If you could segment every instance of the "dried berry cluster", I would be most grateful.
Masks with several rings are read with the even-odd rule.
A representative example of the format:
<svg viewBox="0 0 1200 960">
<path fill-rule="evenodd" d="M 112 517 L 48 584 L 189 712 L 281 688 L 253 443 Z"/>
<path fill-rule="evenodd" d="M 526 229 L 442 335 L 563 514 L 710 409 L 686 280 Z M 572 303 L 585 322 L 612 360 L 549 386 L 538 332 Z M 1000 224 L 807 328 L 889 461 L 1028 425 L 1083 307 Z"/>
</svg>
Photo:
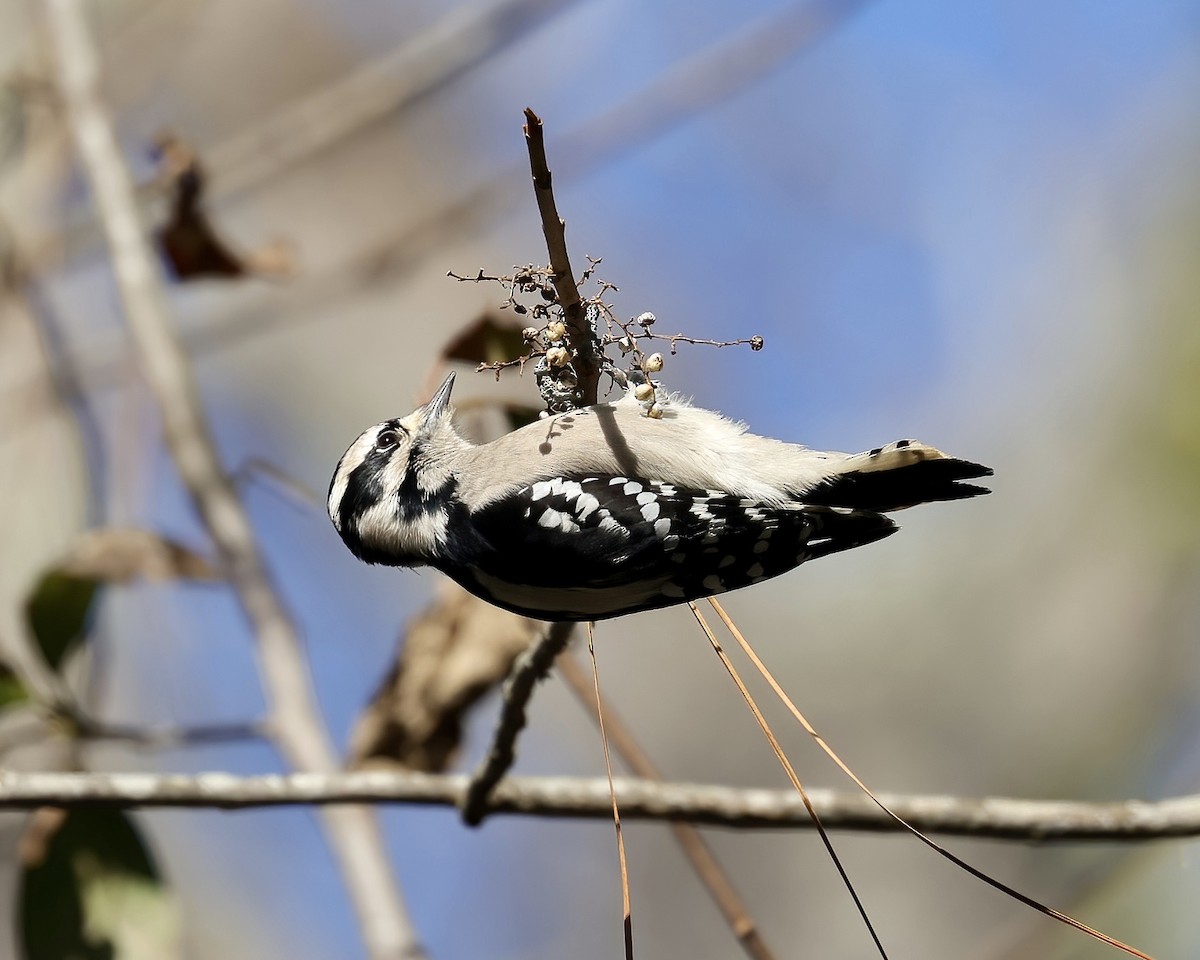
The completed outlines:
<svg viewBox="0 0 1200 960">
<path fill-rule="evenodd" d="M 479 364 L 478 370 L 493 370 L 498 378 L 503 369 L 516 366 L 523 371 L 525 364 L 533 360 L 537 385 L 549 413 L 559 413 L 582 406 L 576 362 L 582 350 L 592 351 L 599 361 L 600 369 L 616 387 L 632 391 L 651 419 L 663 416 L 659 399 L 660 383 L 651 376 L 662 371 L 665 361 L 662 352 L 645 353 L 642 346 L 653 341 L 666 341 L 673 356 L 680 342 L 720 347 L 744 344 L 756 352 L 764 346 L 760 335 L 741 340 L 717 341 L 695 338 L 681 333 L 666 335 L 653 332 L 657 317 L 649 311 L 622 321 L 604 297 L 619 290 L 614 284 L 595 278 L 599 258 L 589 258 L 589 265 L 578 281 L 591 342 L 579 343 L 572 336 L 553 281 L 551 268 L 529 264 L 515 268 L 510 276 L 490 276 L 481 271 L 475 276 L 461 276 L 451 272 L 447 275 L 461 282 L 495 282 L 508 290 L 500 308 L 541 323 L 526 325 L 521 334 L 527 353 L 509 360 Z M 584 287 L 594 282 L 596 290 L 591 296 L 582 296 Z"/>
</svg>

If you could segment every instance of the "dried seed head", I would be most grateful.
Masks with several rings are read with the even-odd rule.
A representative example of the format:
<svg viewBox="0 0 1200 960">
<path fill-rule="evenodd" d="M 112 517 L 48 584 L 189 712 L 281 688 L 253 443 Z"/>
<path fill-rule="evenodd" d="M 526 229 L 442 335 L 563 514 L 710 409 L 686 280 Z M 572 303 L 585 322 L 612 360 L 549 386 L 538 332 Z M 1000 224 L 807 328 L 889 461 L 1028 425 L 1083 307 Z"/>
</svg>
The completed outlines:
<svg viewBox="0 0 1200 960">
<path fill-rule="evenodd" d="M 751 338 L 750 345 L 752 351 L 758 351 L 764 348 L 764 338 L 756 335 Z"/>
<path fill-rule="evenodd" d="M 620 351 L 623 355 L 628 353 L 633 350 L 634 344 L 632 340 L 629 336 L 621 337 L 617 342 L 617 345 Z"/>
<path fill-rule="evenodd" d="M 536 340 L 538 336 L 538 330 L 533 327 L 525 327 L 522 331 L 522 337 L 525 342 L 532 342 Z"/>
<path fill-rule="evenodd" d="M 552 341 L 560 341 L 565 337 L 566 331 L 565 323 L 556 320 L 549 323 L 546 328 L 548 338 Z"/>
<path fill-rule="evenodd" d="M 565 366 L 569 361 L 570 357 L 568 351 L 562 347 L 553 347 L 546 351 L 546 360 L 552 367 L 559 368 Z"/>
<path fill-rule="evenodd" d="M 656 316 L 651 312 L 642 312 L 636 319 L 636 322 L 644 328 L 648 328 L 656 322 Z"/>
<path fill-rule="evenodd" d="M 641 382 L 635 388 L 634 393 L 637 400 L 642 401 L 650 400 L 654 395 L 654 388 L 649 382 Z"/>
<path fill-rule="evenodd" d="M 654 353 L 645 358 L 642 365 L 643 369 L 649 373 L 655 373 L 661 371 L 664 365 L 664 360 L 662 354 L 658 353 Z"/>
<path fill-rule="evenodd" d="M 652 419 L 661 419 L 663 416 L 663 408 L 657 403 L 653 403 L 646 412 L 646 416 Z"/>
</svg>

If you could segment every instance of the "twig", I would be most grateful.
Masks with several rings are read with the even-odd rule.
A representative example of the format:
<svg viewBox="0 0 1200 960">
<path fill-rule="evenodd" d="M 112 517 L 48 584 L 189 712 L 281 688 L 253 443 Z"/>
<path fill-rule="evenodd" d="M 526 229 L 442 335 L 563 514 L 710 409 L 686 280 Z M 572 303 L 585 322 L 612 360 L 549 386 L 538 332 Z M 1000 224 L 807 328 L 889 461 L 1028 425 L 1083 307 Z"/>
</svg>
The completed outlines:
<svg viewBox="0 0 1200 960">
<path fill-rule="evenodd" d="M 709 602 L 739 645 L 779 699 L 801 726 L 814 740 L 821 749 L 882 812 L 892 818 L 898 826 L 910 833 L 928 847 L 966 872 L 999 891 L 1036 911 L 1142 960 L 1153 960 L 1147 954 L 1027 895 L 974 866 L 930 838 L 894 810 L 873 792 L 820 735 L 787 694 L 753 649 L 739 629 L 715 597 L 708 597 Z M 696 604 L 691 604 L 694 613 Z"/>
<path fill-rule="evenodd" d="M 671 830 L 701 883 L 707 890 L 744 951 L 751 960 L 774 960 L 774 954 L 763 939 L 747 905 L 736 890 L 701 832 L 692 823 L 672 822 Z M 614 713 L 610 705 L 606 709 L 606 727 L 608 738 L 617 754 L 636 776 L 648 781 L 661 782 L 663 778 L 657 767 L 641 747 L 619 715 Z M 565 651 L 554 664 L 568 686 L 582 703 L 592 706 L 593 694 L 582 669 L 569 651 Z"/>
<path fill-rule="evenodd" d="M 552 188 L 552 177 L 546 157 L 542 121 L 530 108 L 524 110 L 526 119 L 525 132 L 535 193 L 549 255 L 553 281 L 574 355 L 572 359 L 577 375 L 583 407 L 597 403 L 601 367 L 595 344 L 595 339 L 588 323 L 566 246 L 565 224 L 558 212 Z"/>
<path fill-rule="evenodd" d="M 243 461 L 230 477 L 234 486 L 241 493 L 249 483 L 256 480 L 294 505 L 307 510 L 320 509 L 321 499 L 317 492 L 284 471 L 278 466 L 265 458 L 252 457 Z"/>
<path fill-rule="evenodd" d="M 820 815 L 813 805 L 811 799 L 749 690 L 700 611 L 695 602 L 689 602 L 688 606 L 724 667 L 733 681 L 805 807 L 828 855 L 851 898 L 882 960 L 888 960 L 888 956 L 861 899 L 833 845 Z"/>
<path fill-rule="evenodd" d="M 281 806 L 380 803 L 461 808 L 470 779 L 465 775 L 439 775 L 394 771 L 365 771 L 241 777 L 222 772 L 193 775 L 126 773 L 27 773 L 0 770 L 0 809 L 29 809 L 45 805 L 69 807 L 103 805 L 126 808 L 188 807 L 237 809 Z M 876 793 L 881 800 L 911 824 L 932 833 L 1019 842 L 1140 842 L 1200 837 L 1200 794 L 1149 802 L 1134 800 L 1106 803 Z M 812 829 L 808 814 L 794 791 L 647 781 L 616 776 L 613 783 L 625 820 L 680 821 L 736 829 Z M 499 783 L 486 804 L 486 813 L 537 817 L 612 820 L 611 802 L 606 778 L 538 777 L 511 776 Z M 809 796 L 827 827 L 858 832 L 897 833 L 903 829 L 862 794 L 811 787 Z"/>
<path fill-rule="evenodd" d="M 549 624 L 544 636 L 517 658 L 503 687 L 501 712 L 489 752 L 472 777 L 462 801 L 462 819 L 470 826 L 479 825 L 489 809 L 489 796 L 515 760 L 515 741 L 526 721 L 525 710 L 536 683 L 548 674 L 555 660 L 568 644 L 573 634 L 574 623 L 557 622 Z"/>
<path fill-rule="evenodd" d="M 694 337 L 680 333 L 667 335 L 650 333 L 637 334 L 637 339 L 669 341 L 669 352 L 673 355 L 677 353 L 677 344 L 681 342 L 693 345 L 699 345 L 723 348 L 732 346 L 747 345 L 756 352 L 762 349 L 764 345 L 764 338 L 757 335 L 747 338 L 721 341 Z"/>
<path fill-rule="evenodd" d="M 270 733 L 268 725 L 261 723 L 244 723 L 216 724 L 188 727 L 173 727 L 149 728 L 123 724 L 112 724 L 88 720 L 82 722 L 76 721 L 75 735 L 83 740 L 123 742 L 150 749 L 169 749 L 267 738 Z"/>
<path fill-rule="evenodd" d="M 300 770 L 329 773 L 338 767 L 337 755 L 320 717 L 296 631 L 269 578 L 244 509 L 218 459 L 212 437 L 197 396 L 192 371 L 168 323 L 164 297 L 155 262 L 139 222 L 132 184 L 99 93 L 99 74 L 96 53 L 79 0 L 46 0 L 62 91 L 68 106 L 69 120 L 106 233 L 128 326 L 163 420 L 167 445 L 196 507 L 216 545 L 248 620 L 253 626 L 277 744 L 289 762 Z M 325 826 L 358 915 L 369 955 L 378 959 L 423 956 L 386 856 L 377 821 L 369 810 L 348 808 L 325 812 Z"/>
<path fill-rule="evenodd" d="M 594 624 L 590 622 L 586 625 L 587 645 L 592 667 L 593 687 L 593 696 L 598 726 L 602 744 L 618 853 L 622 898 L 623 919 L 622 923 L 625 953 L 625 960 L 634 960 L 631 901 L 626 852 L 618 802 L 615 790 L 608 736 L 606 732 L 603 707 L 594 642 Z"/>
</svg>

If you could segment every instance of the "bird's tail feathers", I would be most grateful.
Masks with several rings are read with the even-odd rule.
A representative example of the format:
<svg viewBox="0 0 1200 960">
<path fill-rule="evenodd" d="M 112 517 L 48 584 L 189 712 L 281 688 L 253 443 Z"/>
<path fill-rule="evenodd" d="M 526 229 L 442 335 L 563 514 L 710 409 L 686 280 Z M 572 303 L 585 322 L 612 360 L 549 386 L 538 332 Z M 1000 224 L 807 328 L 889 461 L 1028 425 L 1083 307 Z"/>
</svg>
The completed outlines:
<svg viewBox="0 0 1200 960">
<path fill-rule="evenodd" d="M 950 456 L 937 449 L 914 440 L 900 440 L 885 446 L 850 456 L 838 463 L 838 472 L 802 496 L 805 503 L 883 512 L 892 511 L 923 503 L 972 497 L 991 492 L 987 488 L 962 481 L 993 475 L 993 471 L 986 466 Z"/>
<path fill-rule="evenodd" d="M 896 532 L 898 528 L 895 522 L 879 513 L 839 507 L 811 506 L 805 504 L 804 513 L 815 521 L 816 530 L 805 547 L 809 559 L 814 559 L 857 547 L 882 539 Z"/>
</svg>

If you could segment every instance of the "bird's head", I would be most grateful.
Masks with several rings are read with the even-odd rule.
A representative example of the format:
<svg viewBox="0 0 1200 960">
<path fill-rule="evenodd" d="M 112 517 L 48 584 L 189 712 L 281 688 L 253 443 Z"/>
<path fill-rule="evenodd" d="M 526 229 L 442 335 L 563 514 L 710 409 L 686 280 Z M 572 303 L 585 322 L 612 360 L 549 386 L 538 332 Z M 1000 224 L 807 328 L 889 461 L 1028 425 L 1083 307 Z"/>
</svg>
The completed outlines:
<svg viewBox="0 0 1200 960">
<path fill-rule="evenodd" d="M 331 480 L 327 503 L 328 514 L 342 539 L 355 555 L 370 563 L 413 566 L 431 562 L 444 542 L 448 519 L 448 508 L 456 486 L 454 471 L 455 455 L 470 445 L 454 431 L 449 400 L 455 377 L 450 373 L 430 401 L 405 417 L 387 420 L 370 427 L 355 440 L 340 459 Z"/>
</svg>

